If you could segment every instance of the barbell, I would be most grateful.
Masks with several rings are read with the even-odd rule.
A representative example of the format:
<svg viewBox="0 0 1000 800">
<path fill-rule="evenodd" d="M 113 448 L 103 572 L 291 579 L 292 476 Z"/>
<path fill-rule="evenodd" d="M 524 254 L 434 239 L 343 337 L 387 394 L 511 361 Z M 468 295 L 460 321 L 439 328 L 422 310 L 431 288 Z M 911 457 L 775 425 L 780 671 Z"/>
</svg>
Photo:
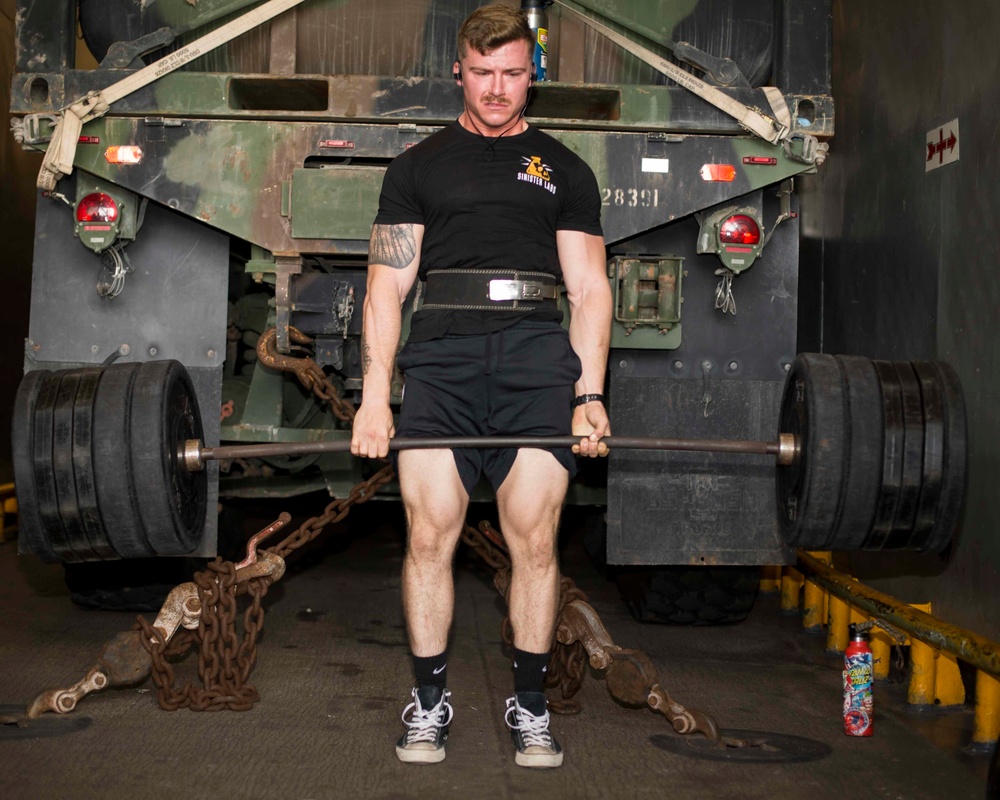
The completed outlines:
<svg viewBox="0 0 1000 800">
<path fill-rule="evenodd" d="M 287 442 L 206 447 L 196 396 L 185 367 L 173 360 L 71 370 L 28 372 L 17 392 L 13 422 L 13 453 L 20 518 L 20 549 L 54 563 L 190 553 L 198 546 L 207 503 L 206 462 L 240 458 L 261 458 L 349 451 L 350 441 Z M 861 357 L 802 354 L 794 361 L 785 384 L 775 442 L 609 436 L 604 440 L 610 449 L 677 450 L 734 453 L 774 457 L 777 466 L 776 491 L 777 523 L 788 545 L 810 549 L 941 551 L 950 543 L 962 509 L 966 476 L 966 419 L 960 383 L 952 367 L 940 362 L 872 361 Z M 393 438 L 391 450 L 472 447 L 571 447 L 580 437 L 494 436 L 474 437 Z"/>
</svg>

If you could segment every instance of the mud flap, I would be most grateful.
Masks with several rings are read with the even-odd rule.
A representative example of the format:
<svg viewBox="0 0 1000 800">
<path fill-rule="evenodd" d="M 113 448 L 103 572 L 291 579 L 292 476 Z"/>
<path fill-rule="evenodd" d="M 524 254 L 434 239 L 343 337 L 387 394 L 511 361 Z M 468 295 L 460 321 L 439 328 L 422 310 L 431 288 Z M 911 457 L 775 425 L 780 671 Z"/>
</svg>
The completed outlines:
<svg viewBox="0 0 1000 800">
<path fill-rule="evenodd" d="M 772 457 L 688 452 L 616 451 L 609 456 L 607 528 L 607 563 L 716 566 L 793 563 L 793 551 L 783 543 L 778 528 L 775 505 L 775 465 Z M 612 424 L 616 435 L 767 440 L 776 436 L 782 381 L 676 379 L 669 377 L 638 377 L 612 373 Z"/>
</svg>

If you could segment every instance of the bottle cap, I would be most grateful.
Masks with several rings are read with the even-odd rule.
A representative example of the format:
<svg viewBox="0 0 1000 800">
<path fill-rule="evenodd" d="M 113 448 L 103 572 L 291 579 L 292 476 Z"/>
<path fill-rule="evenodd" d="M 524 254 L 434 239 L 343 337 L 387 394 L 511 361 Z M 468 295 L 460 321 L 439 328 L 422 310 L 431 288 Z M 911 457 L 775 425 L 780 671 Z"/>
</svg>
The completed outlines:
<svg viewBox="0 0 1000 800">
<path fill-rule="evenodd" d="M 849 636 L 851 640 L 858 641 L 869 641 L 869 636 L 867 630 L 860 630 L 859 625 L 855 623 L 852 623 L 848 625 L 849 631 Z"/>
</svg>

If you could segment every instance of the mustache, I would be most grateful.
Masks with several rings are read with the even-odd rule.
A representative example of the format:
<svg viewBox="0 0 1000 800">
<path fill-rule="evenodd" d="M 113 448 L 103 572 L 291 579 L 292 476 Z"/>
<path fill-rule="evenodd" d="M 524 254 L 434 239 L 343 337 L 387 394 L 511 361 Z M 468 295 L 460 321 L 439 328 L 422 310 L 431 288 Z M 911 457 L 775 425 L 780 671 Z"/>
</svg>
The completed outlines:
<svg viewBox="0 0 1000 800">
<path fill-rule="evenodd" d="M 498 96 L 490 94 L 486 94 L 481 97 L 481 102 L 486 103 L 498 103 L 506 105 L 511 105 L 510 100 L 504 96 Z"/>
</svg>

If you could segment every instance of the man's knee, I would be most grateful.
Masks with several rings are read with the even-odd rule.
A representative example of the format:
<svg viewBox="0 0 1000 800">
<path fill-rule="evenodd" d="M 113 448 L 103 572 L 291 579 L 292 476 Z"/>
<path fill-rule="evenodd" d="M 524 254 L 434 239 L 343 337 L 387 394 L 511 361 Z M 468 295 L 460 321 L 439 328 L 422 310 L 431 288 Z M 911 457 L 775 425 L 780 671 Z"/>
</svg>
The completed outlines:
<svg viewBox="0 0 1000 800">
<path fill-rule="evenodd" d="M 461 527 L 461 522 L 443 528 L 438 524 L 427 525 L 419 523 L 411 523 L 408 531 L 407 546 L 407 557 L 418 562 L 437 563 L 449 561 L 453 558 L 456 549 Z"/>
<path fill-rule="evenodd" d="M 546 569 L 558 563 L 558 556 L 556 544 L 556 533 L 553 527 L 546 526 L 530 532 L 507 534 L 508 528 L 503 528 L 511 555 L 512 563 L 515 568 L 524 567 L 531 569 Z"/>
</svg>

